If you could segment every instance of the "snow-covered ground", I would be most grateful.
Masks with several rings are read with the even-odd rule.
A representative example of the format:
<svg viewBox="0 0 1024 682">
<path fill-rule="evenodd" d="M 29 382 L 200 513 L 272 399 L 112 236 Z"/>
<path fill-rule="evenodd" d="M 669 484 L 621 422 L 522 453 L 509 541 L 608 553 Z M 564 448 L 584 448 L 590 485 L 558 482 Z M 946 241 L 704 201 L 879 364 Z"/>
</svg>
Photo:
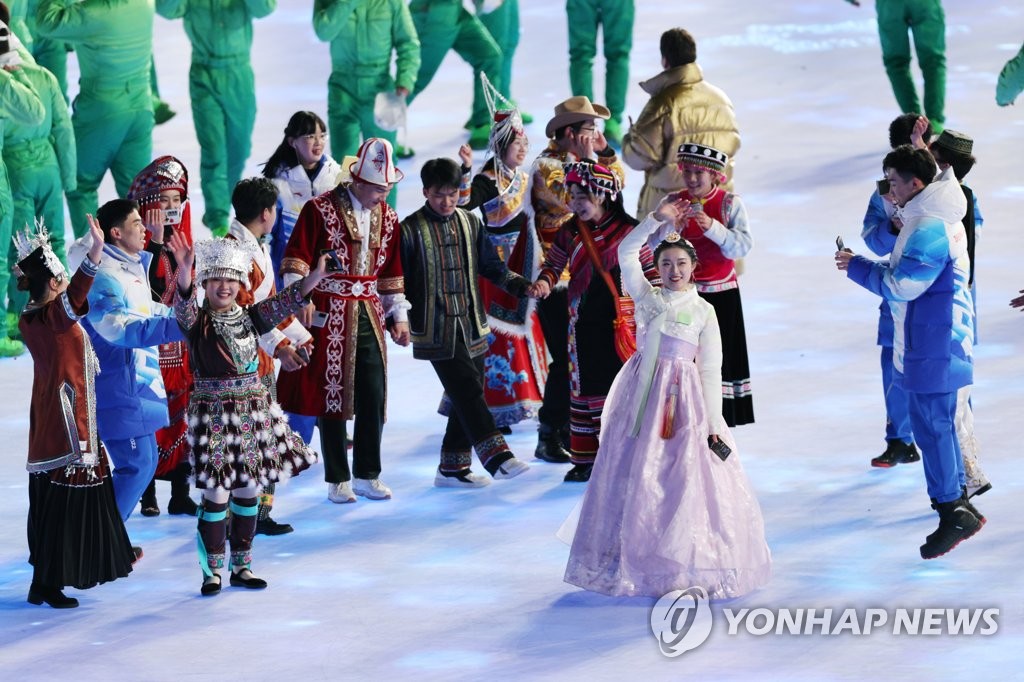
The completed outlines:
<svg viewBox="0 0 1024 682">
<path fill-rule="evenodd" d="M 675 24 L 694 32 L 705 77 L 732 96 L 743 136 L 735 183 L 750 212 L 756 243 L 742 280 L 758 423 L 736 430 L 741 457 L 760 497 L 775 564 L 771 585 L 745 598 L 713 607 L 714 625 L 707 643 L 674 659 L 662 655 L 648 625 L 653 599 L 610 598 L 581 591 L 560 580 L 568 550 L 554 534 L 585 488 L 560 482 L 565 468 L 538 462 L 521 477 L 473 492 L 431 487 L 444 421 L 433 412 L 440 389 L 428 363 L 413 360 L 408 349 L 390 348 L 389 421 L 384 431 L 384 480 L 395 490 L 393 501 L 336 506 L 327 501 L 320 466 L 280 488 L 274 516 L 297 527 L 293 535 L 256 539 L 254 569 L 271 583 L 262 593 L 228 588 L 215 599 L 200 599 L 193 519 L 133 515 L 127 529 L 146 554 L 130 577 L 80 594 L 77 610 L 57 611 L 24 602 L 31 575 L 25 542 L 27 403 L 31 378 L 31 358 L 0 361 L 0 442 L 6 443 L 0 486 L 0 673 L 4 679 L 148 680 L 219 679 L 680 679 L 1018 679 L 1024 624 L 1019 566 L 1024 548 L 1014 510 L 1024 468 L 1016 459 L 1020 400 L 1018 351 L 1024 317 L 1006 304 L 1023 286 L 1018 214 L 1024 198 L 1020 166 L 1024 113 L 994 105 L 995 76 L 1024 40 L 1024 5 L 988 0 L 947 3 L 948 126 L 975 136 L 978 165 L 969 177 L 986 219 L 977 251 L 980 330 L 973 401 L 984 466 L 995 488 L 977 501 L 990 521 L 982 532 L 939 561 L 920 561 L 917 547 L 935 526 L 919 465 L 873 470 L 868 461 L 884 447 L 874 298 L 836 272 L 831 260 L 837 233 L 858 252 L 861 218 L 887 146 L 887 124 L 898 112 L 882 66 L 872 8 L 839 2 L 638 0 L 628 112 L 636 117 L 647 98 L 635 83 L 659 72 L 658 35 Z M 257 22 L 254 55 L 260 105 L 249 172 L 272 153 L 293 110 L 326 111 L 328 48 L 312 34 L 309 1 L 285 0 L 270 18 Z M 553 105 L 569 96 L 563 3 L 521 0 L 522 32 L 512 93 L 537 120 L 528 128 L 538 152 Z M 407 142 L 417 150 L 398 193 L 400 216 L 419 207 L 418 164 L 440 154 L 455 157 L 469 105 L 471 72 L 451 54 L 427 91 L 413 104 Z M 180 24 L 157 20 L 157 63 L 162 94 L 180 113 L 155 132 L 154 154 L 175 153 L 193 172 L 193 216 L 201 216 L 197 146 L 188 104 L 189 45 Z M 890 622 L 867 635 L 754 635 L 744 625 L 730 635 L 725 610 L 752 609 L 885 609 Z M 897 609 L 999 609 L 995 634 L 965 636 L 892 634 Z M 522 423 L 509 440 L 531 462 L 535 427 Z M 626 205 L 634 206 L 642 177 L 630 174 Z M 100 200 L 114 197 L 108 180 Z M 160 483 L 161 505 L 170 492 Z"/>
</svg>

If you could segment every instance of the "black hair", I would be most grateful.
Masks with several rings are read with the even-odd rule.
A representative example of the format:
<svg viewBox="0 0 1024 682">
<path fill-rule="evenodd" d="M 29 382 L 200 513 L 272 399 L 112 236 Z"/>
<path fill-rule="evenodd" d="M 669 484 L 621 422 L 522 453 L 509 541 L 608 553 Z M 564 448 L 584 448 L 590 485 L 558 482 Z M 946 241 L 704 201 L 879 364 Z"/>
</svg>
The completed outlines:
<svg viewBox="0 0 1024 682">
<path fill-rule="evenodd" d="M 884 171 L 890 169 L 897 173 L 905 180 L 916 177 L 926 186 L 933 181 L 936 170 L 936 164 L 933 156 L 928 150 L 916 148 L 908 144 L 898 146 L 885 156 L 882 166 Z"/>
<path fill-rule="evenodd" d="M 97 210 L 96 217 L 104 236 L 104 243 L 113 243 L 111 232 L 112 228 L 120 228 L 124 226 L 125 221 L 132 212 L 140 209 L 138 203 L 132 200 L 124 199 L 115 199 L 107 202 Z"/>
<path fill-rule="evenodd" d="M 669 68 L 675 68 L 696 62 L 697 56 L 697 49 L 695 40 L 689 32 L 681 28 L 672 28 L 662 34 L 660 40 L 660 51 Z"/>
<path fill-rule="evenodd" d="M 655 248 L 653 252 L 653 257 L 656 268 L 660 254 L 669 249 L 676 248 L 685 251 L 689 256 L 693 265 L 696 266 L 698 259 L 695 247 L 687 240 L 682 239 L 672 242 L 662 240 Z"/>
<path fill-rule="evenodd" d="M 265 163 L 262 172 L 265 177 L 272 179 L 278 175 L 282 168 L 289 169 L 299 164 L 296 152 L 289 142 L 289 138 L 295 138 L 316 133 L 317 127 L 326 132 L 327 127 L 323 120 L 315 113 L 311 111 L 298 111 L 291 116 L 284 131 L 284 138 L 277 148 Z"/>
<path fill-rule="evenodd" d="M 894 149 L 898 146 L 911 143 L 911 134 L 921 114 L 917 113 L 906 113 L 899 116 L 890 123 L 889 130 L 889 139 L 890 147 Z M 933 134 L 932 127 L 930 121 L 922 136 L 923 141 L 926 143 L 930 140 Z"/>
<path fill-rule="evenodd" d="M 958 181 L 962 181 L 974 166 L 976 163 L 976 157 L 972 154 L 962 154 L 937 145 L 932 145 L 929 149 L 938 163 L 947 163 L 951 166 Z"/>
<path fill-rule="evenodd" d="M 441 189 L 452 187 L 457 188 L 461 186 L 462 173 L 460 165 L 450 158 L 436 158 L 426 162 L 421 169 L 420 174 L 423 188 L 427 190 L 436 188 Z"/>
<path fill-rule="evenodd" d="M 571 129 L 578 134 L 585 123 L 589 122 L 589 119 L 587 120 L 569 124 L 556 129 L 554 138 L 557 142 L 565 138 L 568 130 Z"/>
<path fill-rule="evenodd" d="M 231 200 L 237 219 L 242 225 L 247 225 L 260 217 L 263 211 L 276 205 L 278 194 L 276 187 L 270 179 L 258 176 L 242 179 L 237 183 L 232 193 Z"/>
</svg>

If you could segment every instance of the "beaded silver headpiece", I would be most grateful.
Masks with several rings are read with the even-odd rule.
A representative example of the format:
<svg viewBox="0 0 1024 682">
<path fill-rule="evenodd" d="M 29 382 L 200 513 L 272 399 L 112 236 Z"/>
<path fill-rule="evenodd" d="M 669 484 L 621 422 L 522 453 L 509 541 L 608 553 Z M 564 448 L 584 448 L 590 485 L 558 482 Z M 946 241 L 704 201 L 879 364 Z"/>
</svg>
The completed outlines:
<svg viewBox="0 0 1024 682">
<path fill-rule="evenodd" d="M 11 238 L 16 250 L 18 262 L 14 267 L 15 273 L 19 276 L 27 274 L 32 270 L 38 270 L 38 267 L 33 268 L 29 265 L 42 265 L 53 277 L 62 278 L 68 276 L 64 266 L 51 247 L 49 233 L 41 217 L 36 217 L 35 222 L 35 234 L 27 223 L 24 231 L 15 233 Z"/>
<path fill-rule="evenodd" d="M 234 279 L 248 286 L 248 276 L 252 266 L 252 257 L 236 240 L 219 238 L 195 242 L 195 253 L 197 280 L 201 284 L 212 278 Z"/>
</svg>

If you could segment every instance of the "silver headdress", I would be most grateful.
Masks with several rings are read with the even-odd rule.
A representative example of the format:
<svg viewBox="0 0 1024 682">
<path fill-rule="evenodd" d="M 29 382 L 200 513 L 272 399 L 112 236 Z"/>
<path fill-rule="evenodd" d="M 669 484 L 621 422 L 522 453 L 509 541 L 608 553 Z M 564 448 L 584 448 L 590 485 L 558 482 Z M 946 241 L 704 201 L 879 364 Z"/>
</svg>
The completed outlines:
<svg viewBox="0 0 1024 682">
<path fill-rule="evenodd" d="M 488 143 L 488 152 L 493 157 L 499 193 L 504 193 L 511 184 L 501 185 L 509 174 L 509 169 L 505 165 L 503 159 L 504 153 L 519 135 L 525 138 L 525 131 L 521 114 L 516 105 L 503 96 L 488 79 L 485 73 L 481 72 L 480 77 L 485 98 L 491 118 L 491 127 Z"/>
<path fill-rule="evenodd" d="M 18 261 L 14 269 L 17 276 L 43 274 L 44 269 L 51 276 L 59 279 L 68 276 L 64 266 L 51 247 L 49 233 L 41 217 L 36 217 L 35 222 L 35 234 L 27 223 L 24 231 L 16 233 L 11 238 L 17 252 Z"/>
<path fill-rule="evenodd" d="M 195 250 L 197 281 L 201 284 L 211 278 L 234 279 L 247 286 L 249 282 L 248 276 L 252 266 L 252 257 L 236 240 L 220 238 L 195 242 Z"/>
</svg>

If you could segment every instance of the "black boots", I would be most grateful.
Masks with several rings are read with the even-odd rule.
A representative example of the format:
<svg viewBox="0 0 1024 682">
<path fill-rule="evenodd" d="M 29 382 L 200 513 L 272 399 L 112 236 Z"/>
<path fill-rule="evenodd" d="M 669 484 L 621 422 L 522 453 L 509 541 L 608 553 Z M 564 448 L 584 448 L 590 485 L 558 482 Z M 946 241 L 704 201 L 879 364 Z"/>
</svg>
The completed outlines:
<svg viewBox="0 0 1024 682">
<path fill-rule="evenodd" d="M 564 478 L 564 482 L 588 482 L 590 479 L 593 467 L 593 463 L 587 464 L 575 464 L 567 473 Z"/>
<path fill-rule="evenodd" d="M 171 495 L 167 509 L 169 514 L 174 515 L 182 515 L 195 516 L 199 506 L 192 500 L 189 494 L 189 483 L 187 478 L 180 475 L 171 480 Z"/>
<path fill-rule="evenodd" d="M 920 456 L 913 443 L 908 444 L 899 439 L 887 439 L 887 448 L 882 454 L 872 459 L 870 464 L 874 467 L 885 468 L 890 468 L 898 464 L 916 462 L 920 460 Z"/>
<path fill-rule="evenodd" d="M 31 584 L 27 599 L 28 603 L 38 605 L 45 603 L 53 608 L 59 609 L 74 608 L 79 605 L 78 599 L 68 597 L 58 588 L 44 586 L 33 583 Z"/>
<path fill-rule="evenodd" d="M 141 498 L 141 515 L 148 517 L 152 517 L 159 516 L 160 512 L 156 495 L 155 479 L 151 480 Z"/>
<path fill-rule="evenodd" d="M 983 523 L 976 514 L 972 512 L 964 497 L 952 501 L 934 504 L 939 514 L 939 526 L 934 532 L 927 536 L 925 544 L 920 547 L 920 554 L 923 559 L 934 559 L 947 553 L 957 546 L 962 541 L 975 535 L 980 529 Z"/>
<path fill-rule="evenodd" d="M 570 457 L 563 444 L 559 431 L 548 425 L 540 424 L 538 431 L 538 444 L 535 451 L 535 457 L 543 461 L 560 464 L 569 463 Z"/>
</svg>

